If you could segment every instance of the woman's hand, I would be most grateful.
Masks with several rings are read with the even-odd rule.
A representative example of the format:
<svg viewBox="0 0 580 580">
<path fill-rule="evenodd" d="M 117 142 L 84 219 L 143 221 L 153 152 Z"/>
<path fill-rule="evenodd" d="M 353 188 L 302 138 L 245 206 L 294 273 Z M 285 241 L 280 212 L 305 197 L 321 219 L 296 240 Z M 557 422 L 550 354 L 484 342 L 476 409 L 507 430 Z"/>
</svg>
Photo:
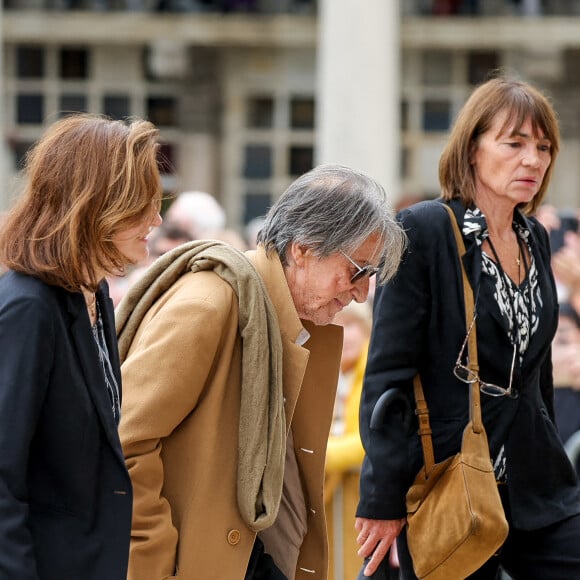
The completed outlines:
<svg viewBox="0 0 580 580">
<path fill-rule="evenodd" d="M 371 558 L 364 571 L 364 576 L 370 576 L 375 573 L 377 569 L 385 557 L 394 541 L 404 526 L 406 522 L 405 518 L 398 520 L 379 520 L 357 517 L 355 523 L 355 529 L 360 533 L 357 537 L 357 542 L 361 547 L 358 551 L 358 555 L 364 558 Z"/>
</svg>

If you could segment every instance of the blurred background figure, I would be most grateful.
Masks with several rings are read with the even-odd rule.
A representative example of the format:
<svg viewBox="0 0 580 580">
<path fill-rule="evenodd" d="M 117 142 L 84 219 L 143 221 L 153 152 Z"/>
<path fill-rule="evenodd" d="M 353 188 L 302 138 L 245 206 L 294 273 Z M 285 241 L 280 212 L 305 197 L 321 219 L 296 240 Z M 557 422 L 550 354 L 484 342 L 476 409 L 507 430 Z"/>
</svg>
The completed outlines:
<svg viewBox="0 0 580 580">
<path fill-rule="evenodd" d="M 249 221 L 246 225 L 244 232 L 245 238 L 247 245 L 250 250 L 256 249 L 256 241 L 258 233 L 262 227 L 264 222 L 265 218 L 264 216 L 258 216 Z"/>
<path fill-rule="evenodd" d="M 570 304 L 564 302 L 560 307 L 558 326 L 552 345 L 552 356 L 555 393 L 555 411 L 556 421 L 562 440 L 566 444 L 575 433 L 580 432 L 580 317 Z M 579 471 L 580 463 L 576 460 L 575 467 Z"/>
<path fill-rule="evenodd" d="M 538 209 L 538 218 L 549 232 L 552 255 L 551 263 L 556 282 L 560 307 L 557 332 L 552 343 L 552 357 L 555 394 L 555 413 L 557 426 L 567 451 L 577 470 L 580 474 L 580 251 L 579 210 L 570 208 L 561 209 L 545 204 Z"/>
<path fill-rule="evenodd" d="M 578 210 L 569 208 L 560 210 L 550 205 L 542 205 L 538 210 L 537 217 L 550 234 L 550 243 L 552 255 L 551 265 L 555 276 L 558 293 L 559 303 L 570 303 L 579 314 L 580 310 L 580 238 L 578 224 Z"/>
<path fill-rule="evenodd" d="M 211 194 L 200 191 L 188 191 L 180 193 L 169 207 L 164 217 L 168 227 L 176 227 L 188 231 L 191 240 L 213 238 L 212 234 L 225 228 L 226 220 L 225 211 Z"/>
<path fill-rule="evenodd" d="M 562 244 L 559 249 L 553 250 L 552 261 L 552 266 L 558 287 L 560 302 L 566 302 L 570 303 L 577 313 L 580 313 L 580 236 L 578 232 L 578 222 L 575 218 L 575 229 L 565 229 L 566 227 L 570 228 L 572 222 L 564 226 L 562 236 Z"/>
<path fill-rule="evenodd" d="M 360 468 L 364 454 L 359 432 L 359 406 L 372 322 L 372 309 L 369 301 L 362 303 L 352 302 L 336 315 L 335 323 L 343 326 L 344 336 L 337 393 L 327 451 L 325 483 L 325 502 L 328 528 L 330 568 L 329 580 L 348 580 L 355 578 L 362 565 L 363 560 L 357 554 L 356 532 L 354 528 L 355 513 L 358 500 Z"/>
<path fill-rule="evenodd" d="M 185 229 L 178 226 L 179 225 L 164 222 L 152 234 L 149 245 L 150 255 L 149 263 L 151 263 L 156 259 L 167 252 L 176 247 L 192 240 L 189 232 Z"/>
</svg>

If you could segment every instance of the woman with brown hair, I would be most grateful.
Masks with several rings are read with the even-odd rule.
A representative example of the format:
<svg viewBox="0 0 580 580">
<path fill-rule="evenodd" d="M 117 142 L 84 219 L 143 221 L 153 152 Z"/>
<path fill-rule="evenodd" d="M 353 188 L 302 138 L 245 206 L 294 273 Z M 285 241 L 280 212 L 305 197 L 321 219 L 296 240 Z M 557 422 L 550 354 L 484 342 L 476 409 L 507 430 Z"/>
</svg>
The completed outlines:
<svg viewBox="0 0 580 580">
<path fill-rule="evenodd" d="M 129 124 L 89 115 L 77 115 L 52 124 L 27 157 L 25 191 L 5 218 L 0 235 L 0 262 L 7 270 L 0 279 L 0 512 L 0 578 L 41 579 L 125 580 L 126 576 L 131 524 L 132 491 L 117 432 L 121 399 L 120 371 L 113 312 L 105 276 L 122 272 L 125 266 L 147 258 L 147 238 L 152 228 L 160 224 L 159 207 L 161 187 L 157 163 L 157 129 L 150 123 L 137 120 Z"/>
<path fill-rule="evenodd" d="M 373 329 L 361 403 L 361 437 L 367 454 L 361 473 L 361 498 L 357 512 L 359 554 L 370 559 L 362 573 L 371 577 L 396 537 L 403 579 L 416 578 L 406 540 L 406 493 L 424 463 L 415 417 L 412 430 L 399 417 L 389 416 L 381 427 L 371 427 L 371 416 L 381 394 L 399 388 L 413 409 L 413 379 L 419 374 L 429 410 L 435 456 L 438 462 L 457 453 L 468 418 L 470 385 L 478 383 L 481 393 L 481 407 L 494 470 L 509 526 L 509 535 L 501 549 L 469 578 L 495 579 L 500 565 L 516 580 L 580 579 L 580 486 L 560 440 L 554 420 L 554 392 L 550 348 L 558 321 L 556 288 L 550 266 L 549 235 L 533 214 L 545 197 L 561 140 L 556 115 L 548 99 L 538 89 L 516 79 L 498 76 L 475 89 L 458 116 L 440 160 L 441 199 L 418 203 L 400 212 L 399 218 L 409 238 L 408 250 L 396 277 L 376 292 Z M 461 266 L 449 213 L 450 208 L 460 229 L 466 251 L 462 259 L 475 300 L 475 316 L 466 320 Z M 472 331 L 477 338 L 479 370 L 468 368 L 466 341 Z"/>
</svg>

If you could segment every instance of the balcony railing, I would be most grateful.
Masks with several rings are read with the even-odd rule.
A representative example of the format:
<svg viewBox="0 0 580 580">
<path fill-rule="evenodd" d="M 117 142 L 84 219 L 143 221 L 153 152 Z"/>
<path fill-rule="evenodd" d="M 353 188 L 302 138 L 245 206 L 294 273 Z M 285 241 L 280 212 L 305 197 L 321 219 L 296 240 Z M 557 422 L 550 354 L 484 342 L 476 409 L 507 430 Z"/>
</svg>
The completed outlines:
<svg viewBox="0 0 580 580">
<path fill-rule="evenodd" d="M 91 11 L 177 12 L 226 14 L 231 13 L 268 14 L 315 14 L 317 0 L 3 0 L 3 5 L 6 10 L 15 10 L 68 11 L 72 10 Z"/>
<path fill-rule="evenodd" d="M 173 12 L 178 12 L 226 14 L 231 13 L 270 14 L 316 14 L 318 0 L 2 0 L 4 9 L 9 10 L 46 10 L 63 11 L 74 10 L 97 11 Z M 580 3 L 576 0 L 399 0 L 402 16 L 443 17 L 525 16 L 529 17 L 556 16 L 580 16 Z"/>
<path fill-rule="evenodd" d="M 576 0 L 400 0 L 402 14 L 412 16 L 491 16 L 530 16 L 534 17 L 545 16 L 563 16 L 580 15 L 580 3 Z"/>
</svg>

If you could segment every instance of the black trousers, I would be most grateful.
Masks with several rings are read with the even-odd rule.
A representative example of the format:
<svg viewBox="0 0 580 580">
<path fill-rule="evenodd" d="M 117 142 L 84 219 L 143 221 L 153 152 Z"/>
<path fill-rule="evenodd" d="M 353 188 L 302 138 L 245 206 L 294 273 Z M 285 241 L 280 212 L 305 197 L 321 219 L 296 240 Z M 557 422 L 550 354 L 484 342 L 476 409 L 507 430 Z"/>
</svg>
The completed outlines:
<svg viewBox="0 0 580 580">
<path fill-rule="evenodd" d="M 476 572 L 470 576 L 468 580 L 496 580 L 500 578 L 500 567 L 508 573 L 513 580 L 565 580 L 580 579 L 580 514 L 547 527 L 530 531 L 517 530 L 510 526 L 510 531 L 508 537 L 496 556 L 494 556 Z M 416 580 L 407 546 L 405 529 L 396 541 L 401 569 L 400 580 Z M 508 521 L 510 521 L 509 508 L 507 500 L 507 489 L 500 485 L 500 492 Z"/>
<path fill-rule="evenodd" d="M 271 556 L 265 552 L 263 542 L 256 536 L 245 577 L 245 580 L 288 580 L 286 576 L 279 570 Z"/>
</svg>

